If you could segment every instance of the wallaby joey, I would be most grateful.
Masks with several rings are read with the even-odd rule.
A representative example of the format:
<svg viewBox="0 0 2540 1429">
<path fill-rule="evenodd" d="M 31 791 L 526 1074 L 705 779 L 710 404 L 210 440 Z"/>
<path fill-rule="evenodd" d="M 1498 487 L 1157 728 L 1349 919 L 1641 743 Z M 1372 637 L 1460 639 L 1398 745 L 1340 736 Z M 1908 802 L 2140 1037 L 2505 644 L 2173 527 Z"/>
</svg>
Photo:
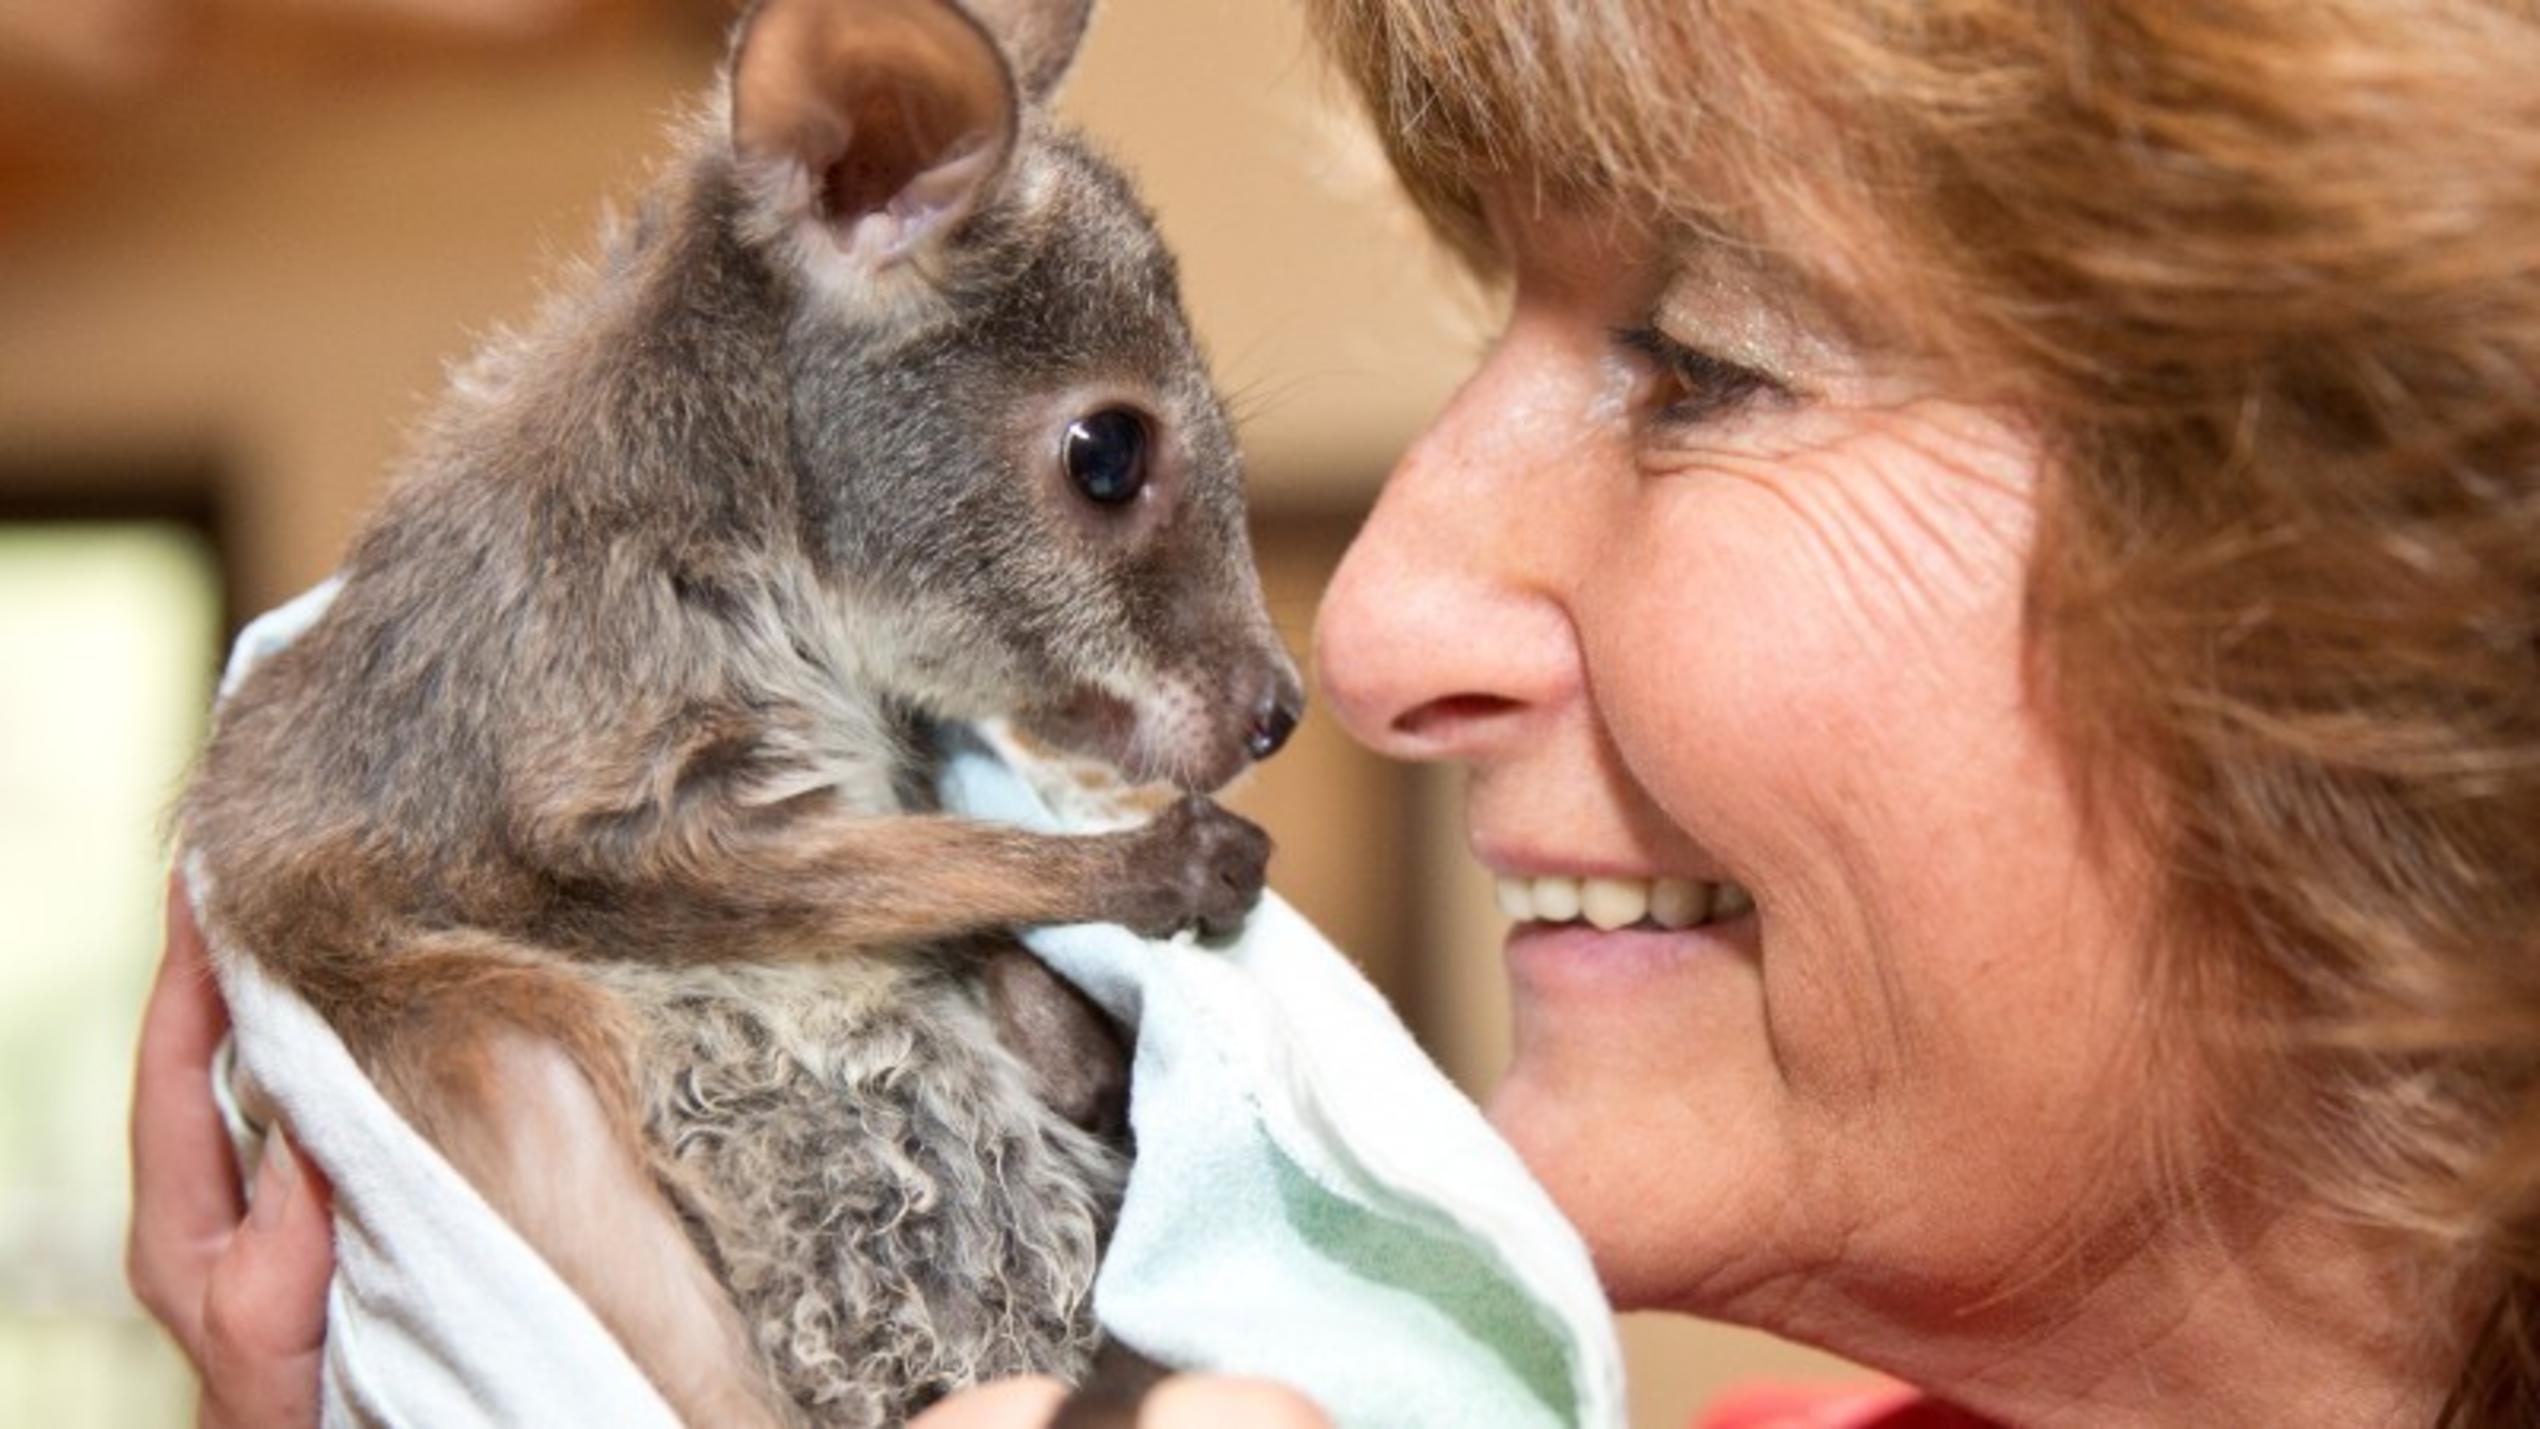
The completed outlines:
<svg viewBox="0 0 2540 1429">
<path fill-rule="evenodd" d="M 724 88 L 635 215 L 533 325 L 463 367 L 410 465 L 349 553 L 332 608 L 227 701 L 180 824 L 214 947 L 256 959 L 325 1016 L 394 1104 L 575 1287 L 683 1418 L 702 1426 L 895 1424 L 948 1390 L 1009 1372 L 1080 1375 L 1095 1346 L 1088 1291 L 1126 1154 L 1098 1122 L 1121 1055 L 1109 1029 L 1010 946 L 1015 927 L 1103 919 L 1151 933 L 1231 927 L 1260 893 L 1267 839 L 1193 792 L 1133 831 L 1063 838 L 965 820 L 930 807 L 936 725 L 992 718 L 1145 781 L 1211 790 L 1280 745 L 1300 715 L 1301 686 L 1270 625 L 1248 550 L 1237 453 L 1177 297 L 1174 266 L 1126 181 L 1047 111 L 1084 28 L 1088 0 L 765 0 L 741 23 Z"/>
</svg>

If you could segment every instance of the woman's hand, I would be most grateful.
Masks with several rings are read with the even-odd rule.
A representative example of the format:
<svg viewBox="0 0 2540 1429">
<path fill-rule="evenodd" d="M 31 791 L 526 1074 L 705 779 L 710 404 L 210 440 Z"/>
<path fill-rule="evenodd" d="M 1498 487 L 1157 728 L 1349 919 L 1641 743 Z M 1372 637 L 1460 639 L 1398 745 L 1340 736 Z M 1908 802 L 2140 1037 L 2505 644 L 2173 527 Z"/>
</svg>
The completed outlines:
<svg viewBox="0 0 2540 1429">
<path fill-rule="evenodd" d="M 127 1249 L 128 1277 L 141 1304 L 166 1327 L 201 1376 L 203 1427 L 315 1425 L 327 1286 L 333 1266 L 329 1188 L 290 1148 L 278 1130 L 268 1137 L 250 1208 L 242 1199 L 227 1133 L 211 1093 L 211 1063 L 228 1019 L 181 881 L 170 879 L 165 949 L 141 1028 L 132 1119 L 133 1213 Z"/>
<path fill-rule="evenodd" d="M 1330 1420 L 1295 1391 L 1266 1381 L 1207 1375 L 1177 1375 L 1162 1382 L 1147 1397 L 1136 1420 L 1139 1429 L 1330 1429 Z M 910 1429 L 1044 1429 L 1065 1397 L 1065 1387 L 1050 1378 L 1004 1380 L 946 1399 L 910 1424 Z"/>
</svg>

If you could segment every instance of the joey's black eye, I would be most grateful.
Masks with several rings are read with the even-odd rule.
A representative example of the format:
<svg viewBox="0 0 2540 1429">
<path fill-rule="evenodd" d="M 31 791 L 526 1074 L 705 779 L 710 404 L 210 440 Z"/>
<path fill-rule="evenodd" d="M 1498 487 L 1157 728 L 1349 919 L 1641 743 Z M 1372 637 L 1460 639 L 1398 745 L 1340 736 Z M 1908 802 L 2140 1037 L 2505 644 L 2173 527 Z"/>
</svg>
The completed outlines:
<svg viewBox="0 0 2540 1429">
<path fill-rule="evenodd" d="M 1135 498 L 1146 485 L 1149 437 L 1146 421 L 1137 413 L 1121 408 L 1106 408 L 1079 418 L 1068 427 L 1062 443 L 1062 460 L 1069 479 L 1090 500 L 1104 506 L 1123 504 Z"/>
</svg>

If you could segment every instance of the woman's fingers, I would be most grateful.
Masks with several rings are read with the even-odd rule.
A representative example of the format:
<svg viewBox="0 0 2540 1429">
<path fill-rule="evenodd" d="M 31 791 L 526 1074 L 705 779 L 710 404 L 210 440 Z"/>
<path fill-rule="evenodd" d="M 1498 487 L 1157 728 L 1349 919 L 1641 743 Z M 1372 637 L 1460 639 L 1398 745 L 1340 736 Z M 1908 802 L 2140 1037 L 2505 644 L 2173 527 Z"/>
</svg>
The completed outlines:
<svg viewBox="0 0 2540 1429">
<path fill-rule="evenodd" d="M 1057 1380 L 1041 1377 L 1002 1380 L 949 1397 L 910 1422 L 909 1429 L 1044 1429 L 1065 1397 L 1066 1390 Z"/>
<path fill-rule="evenodd" d="M 268 1138 L 251 1200 L 241 1194 L 228 1136 L 212 1094 L 212 1058 L 228 1020 L 180 880 L 170 880 L 166 951 L 145 1010 L 137 1059 L 132 1123 L 133 1219 L 127 1247 L 128 1272 L 137 1298 L 171 1333 L 203 1379 L 202 1422 L 208 1428 L 315 1425 L 328 1284 L 333 1265 L 330 1191 L 322 1177 L 294 1152 L 278 1128 Z"/>
<path fill-rule="evenodd" d="M 1177 1375 L 1163 1381 L 1145 1399 L 1136 1422 L 1140 1429 L 1330 1429 L 1330 1420 L 1296 1391 L 1267 1381 L 1208 1375 Z M 947 1399 L 911 1423 L 910 1429 L 1044 1429 L 1065 1397 L 1064 1389 L 1056 1380 L 1033 1378 L 1000 1381 Z"/>
<path fill-rule="evenodd" d="M 1291 1388 L 1263 1380 L 1207 1375 L 1181 1375 L 1165 1380 L 1148 1396 L 1138 1420 L 1139 1429 L 1330 1429 L 1330 1421 L 1309 1400 Z"/>
<path fill-rule="evenodd" d="M 247 1217 L 214 1263 L 203 1295 L 201 1368 L 205 1387 L 203 1419 L 206 1426 L 314 1425 L 317 1421 L 320 1365 L 326 1326 L 326 1294 L 333 1267 L 329 1188 L 276 1130 L 268 1137 Z"/>
<path fill-rule="evenodd" d="M 136 1296 L 198 1362 L 202 1297 L 213 1264 L 238 1226 L 244 1209 L 227 1134 L 212 1095 L 210 1065 L 228 1021 L 181 881 L 170 878 L 163 960 L 145 1008 L 138 1047 L 131 1126 L 132 1220 L 127 1246 L 127 1271 Z"/>
</svg>

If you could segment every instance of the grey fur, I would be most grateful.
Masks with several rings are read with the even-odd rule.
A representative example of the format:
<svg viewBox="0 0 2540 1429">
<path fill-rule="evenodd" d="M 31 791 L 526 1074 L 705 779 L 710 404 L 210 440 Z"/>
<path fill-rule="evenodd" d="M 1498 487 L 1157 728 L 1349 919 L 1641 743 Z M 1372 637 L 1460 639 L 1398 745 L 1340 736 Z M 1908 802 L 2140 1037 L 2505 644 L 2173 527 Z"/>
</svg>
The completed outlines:
<svg viewBox="0 0 2540 1429">
<path fill-rule="evenodd" d="M 985 1379 L 1037 1371 L 1075 1380 L 1097 1342 L 1087 1295 L 1126 1165 L 1119 1147 L 1065 1122 L 1033 1096 L 1026 1073 L 999 1043 L 964 959 L 924 957 L 852 969 L 737 967 L 706 972 L 617 965 L 606 978 L 633 1005 L 645 1008 L 646 1065 L 678 1071 L 647 1079 L 649 1126 L 686 1194 L 683 1198 L 778 1383 L 814 1424 L 887 1424 L 944 1392 Z"/>
</svg>

